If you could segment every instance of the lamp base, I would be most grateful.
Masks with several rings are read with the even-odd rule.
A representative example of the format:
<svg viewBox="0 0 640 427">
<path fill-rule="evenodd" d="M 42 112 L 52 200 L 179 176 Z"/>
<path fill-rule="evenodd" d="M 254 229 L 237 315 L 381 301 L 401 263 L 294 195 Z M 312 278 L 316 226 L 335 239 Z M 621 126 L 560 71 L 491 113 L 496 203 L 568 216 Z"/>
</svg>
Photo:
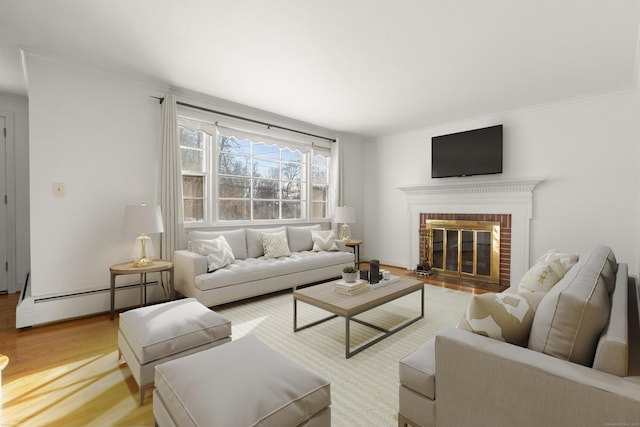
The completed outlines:
<svg viewBox="0 0 640 427">
<path fill-rule="evenodd" d="M 344 223 L 341 230 L 339 238 L 346 242 L 351 240 L 351 233 L 350 228 L 348 224 Z"/>
<path fill-rule="evenodd" d="M 133 267 L 135 268 L 148 267 L 154 264 L 153 260 L 150 259 L 145 257 L 139 260 L 133 262 Z"/>
</svg>

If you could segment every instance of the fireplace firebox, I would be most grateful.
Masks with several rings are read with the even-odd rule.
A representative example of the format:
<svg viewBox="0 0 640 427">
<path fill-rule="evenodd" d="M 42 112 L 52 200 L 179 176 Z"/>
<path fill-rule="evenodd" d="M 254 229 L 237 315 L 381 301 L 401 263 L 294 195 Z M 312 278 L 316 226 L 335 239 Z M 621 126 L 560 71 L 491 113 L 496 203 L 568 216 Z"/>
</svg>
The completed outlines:
<svg viewBox="0 0 640 427">
<path fill-rule="evenodd" d="M 492 214 L 420 214 L 420 267 L 426 270 L 428 274 L 435 273 L 472 280 L 503 285 L 509 285 L 510 249 L 511 230 L 510 225 L 510 215 Z"/>
<path fill-rule="evenodd" d="M 432 220 L 428 220 L 426 224 L 426 231 L 427 235 L 426 244 L 427 261 L 433 270 L 445 274 L 479 279 L 493 283 L 499 283 L 500 243 L 500 226 L 499 222 L 484 221 Z"/>
</svg>

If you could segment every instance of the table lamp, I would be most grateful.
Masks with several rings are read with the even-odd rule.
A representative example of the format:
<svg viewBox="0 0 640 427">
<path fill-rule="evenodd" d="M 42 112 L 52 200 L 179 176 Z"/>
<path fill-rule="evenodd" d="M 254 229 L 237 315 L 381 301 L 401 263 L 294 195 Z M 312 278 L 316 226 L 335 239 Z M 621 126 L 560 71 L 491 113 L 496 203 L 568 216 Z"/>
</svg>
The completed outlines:
<svg viewBox="0 0 640 427">
<path fill-rule="evenodd" d="M 134 248 L 134 257 L 133 268 L 147 267 L 153 265 L 153 250 L 151 238 L 146 234 L 155 233 L 161 233 L 164 231 L 161 211 L 160 206 L 150 206 L 144 204 L 127 206 L 126 205 L 124 223 L 125 221 L 125 229 L 128 234 L 138 234 Z"/>
<path fill-rule="evenodd" d="M 339 234 L 340 234 L 339 238 L 345 241 L 349 241 L 351 238 L 351 234 L 350 229 L 348 223 L 355 223 L 355 212 L 354 208 L 345 206 L 343 207 L 337 207 L 335 213 L 335 217 L 334 221 L 337 223 L 343 223 L 342 227 Z"/>
</svg>

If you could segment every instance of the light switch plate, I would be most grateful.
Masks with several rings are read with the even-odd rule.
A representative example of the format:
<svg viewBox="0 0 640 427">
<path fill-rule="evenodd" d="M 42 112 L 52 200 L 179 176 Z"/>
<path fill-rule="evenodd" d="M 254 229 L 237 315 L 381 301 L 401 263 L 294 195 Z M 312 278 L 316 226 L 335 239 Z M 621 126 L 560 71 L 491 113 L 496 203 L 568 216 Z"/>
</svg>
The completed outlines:
<svg viewBox="0 0 640 427">
<path fill-rule="evenodd" d="M 65 194 L 65 187 L 64 183 L 53 183 L 53 193 L 54 197 L 63 197 Z"/>
</svg>

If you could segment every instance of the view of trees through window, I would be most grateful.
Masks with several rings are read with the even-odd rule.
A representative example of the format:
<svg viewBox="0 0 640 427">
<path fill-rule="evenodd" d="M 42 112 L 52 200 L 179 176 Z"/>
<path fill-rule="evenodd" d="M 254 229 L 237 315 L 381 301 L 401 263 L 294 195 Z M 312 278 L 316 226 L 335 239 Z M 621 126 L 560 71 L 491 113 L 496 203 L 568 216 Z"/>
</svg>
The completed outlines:
<svg viewBox="0 0 640 427">
<path fill-rule="evenodd" d="M 328 217 L 329 191 L 329 151 L 317 154 L 305 153 L 295 149 L 218 134 L 216 145 L 212 144 L 213 137 L 202 131 L 191 131 L 179 126 L 182 158 L 184 211 L 185 222 L 274 220 L 283 219 L 322 219 Z M 215 220 L 208 213 L 208 194 L 215 193 L 209 187 L 211 180 L 217 187 L 215 205 L 210 208 L 217 213 Z M 309 174 L 311 183 L 307 182 Z"/>
</svg>

